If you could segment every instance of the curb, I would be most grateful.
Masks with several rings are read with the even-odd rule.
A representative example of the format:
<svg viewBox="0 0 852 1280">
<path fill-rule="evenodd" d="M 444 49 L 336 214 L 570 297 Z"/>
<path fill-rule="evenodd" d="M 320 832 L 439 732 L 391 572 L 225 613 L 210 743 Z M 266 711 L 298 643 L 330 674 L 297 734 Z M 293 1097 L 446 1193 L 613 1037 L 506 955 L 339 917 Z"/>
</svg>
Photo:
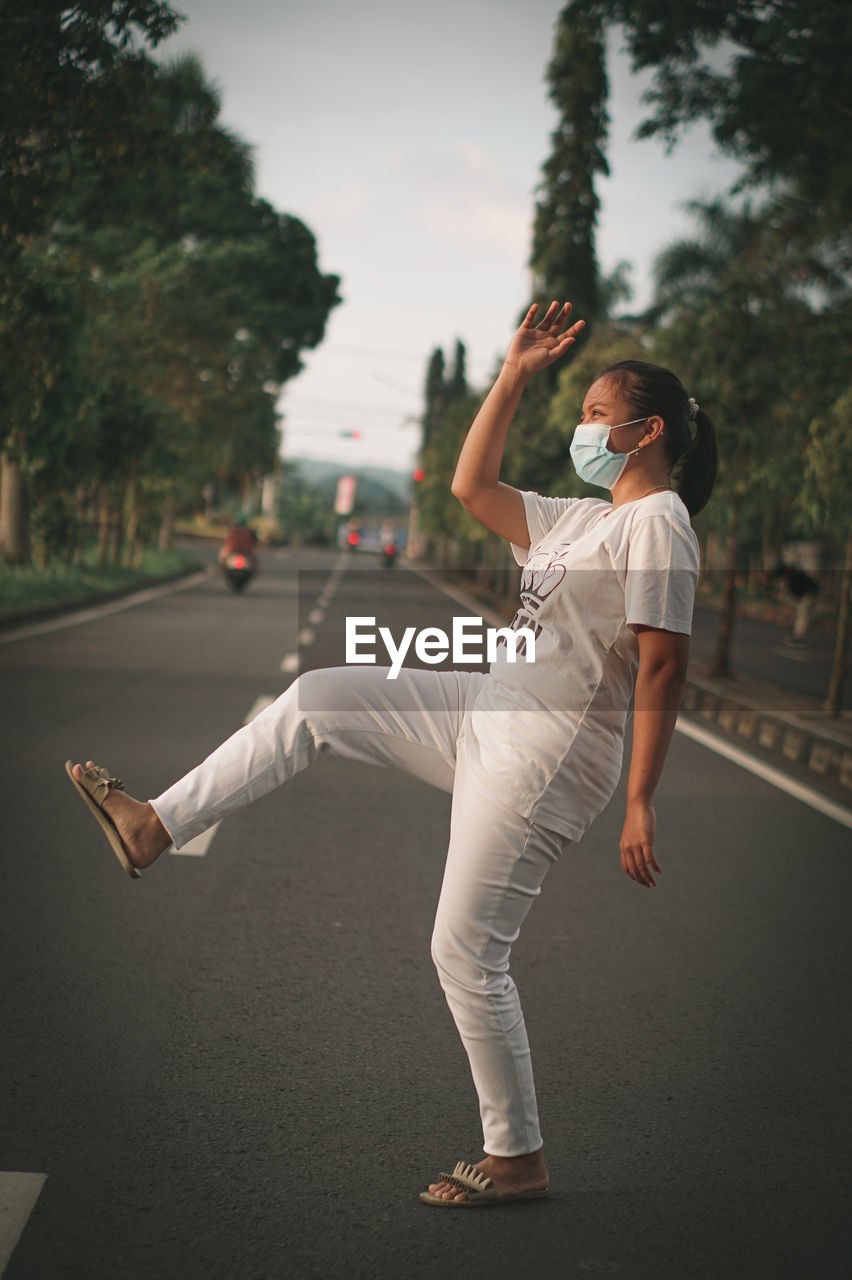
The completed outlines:
<svg viewBox="0 0 852 1280">
<path fill-rule="evenodd" d="M 823 716 L 819 706 L 777 687 L 743 681 L 730 688 L 728 682 L 710 679 L 691 670 L 686 681 L 680 713 L 697 724 L 709 726 L 744 746 L 748 744 L 791 765 L 808 770 L 828 784 L 837 784 L 852 793 L 852 723 L 830 722 Z M 489 618 L 497 625 L 505 625 L 507 620 L 494 606 L 506 602 L 491 596 L 491 607 L 480 597 L 455 583 L 451 585 L 441 582 L 441 571 L 430 566 L 409 562 L 404 566 L 417 572 L 433 585 L 475 614 Z M 776 707 L 796 702 L 795 710 L 779 711 Z"/>
<path fill-rule="evenodd" d="M 0 618 L 0 639 L 4 634 L 26 627 L 68 616 L 94 608 L 102 604 L 109 604 L 158 587 L 178 583 L 203 571 L 200 563 L 195 563 L 163 577 L 154 577 L 104 593 L 93 592 L 73 598 L 61 603 L 47 605 L 15 614 L 8 614 Z"/>
<path fill-rule="evenodd" d="M 165 580 L 156 580 L 147 587 L 113 595 L 109 598 L 99 598 L 97 603 L 91 606 L 53 612 L 47 617 L 17 627 L 0 630 L 0 645 L 27 639 L 53 631 L 75 626 L 134 607 L 157 597 L 199 585 L 209 579 L 209 573 L 205 568 Z"/>
<path fill-rule="evenodd" d="M 783 712 L 766 705 L 763 699 L 732 691 L 718 682 L 690 674 L 687 679 L 682 702 L 682 713 L 698 722 L 712 725 L 738 741 L 752 744 L 793 764 L 802 765 L 823 779 L 836 781 L 852 792 L 852 728 L 837 727 L 823 719 L 813 724 L 820 716 L 818 708 L 803 707 L 795 711 Z"/>
</svg>

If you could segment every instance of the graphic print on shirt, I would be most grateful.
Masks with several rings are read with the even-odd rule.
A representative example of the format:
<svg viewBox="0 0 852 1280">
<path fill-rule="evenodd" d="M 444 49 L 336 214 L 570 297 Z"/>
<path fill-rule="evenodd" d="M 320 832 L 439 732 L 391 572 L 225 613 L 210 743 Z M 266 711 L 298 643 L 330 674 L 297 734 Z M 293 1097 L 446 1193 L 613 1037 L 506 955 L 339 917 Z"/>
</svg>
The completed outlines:
<svg viewBox="0 0 852 1280">
<path fill-rule="evenodd" d="M 510 630 L 516 631 L 522 628 L 529 628 L 537 640 L 543 629 L 537 618 L 544 602 L 563 581 L 567 571 L 564 562 L 568 555 L 571 543 L 566 543 L 559 552 L 534 551 L 528 558 L 523 568 L 520 587 L 522 606 L 515 614 L 510 625 Z M 526 637 L 522 636 L 518 639 L 516 651 L 518 656 L 526 655 Z M 506 645 L 505 637 L 501 636 L 497 645 Z"/>
</svg>

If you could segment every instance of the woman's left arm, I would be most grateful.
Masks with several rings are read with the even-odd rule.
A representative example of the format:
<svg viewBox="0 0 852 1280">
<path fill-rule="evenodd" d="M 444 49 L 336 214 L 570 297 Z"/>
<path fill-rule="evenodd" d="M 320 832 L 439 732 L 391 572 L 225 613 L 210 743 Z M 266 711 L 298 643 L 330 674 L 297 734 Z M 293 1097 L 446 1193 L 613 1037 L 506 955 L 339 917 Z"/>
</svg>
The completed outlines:
<svg viewBox="0 0 852 1280">
<path fill-rule="evenodd" d="M 620 840 L 621 864 L 626 873 L 638 883 L 650 887 L 655 887 L 654 872 L 661 873 L 654 851 L 656 819 L 652 803 L 655 790 L 660 778 L 677 718 L 687 671 L 690 641 L 689 635 L 638 625 L 633 628 L 637 633 L 639 652 L 639 666 L 634 695 L 634 720 L 631 762 L 628 776 L 626 816 Z"/>
</svg>

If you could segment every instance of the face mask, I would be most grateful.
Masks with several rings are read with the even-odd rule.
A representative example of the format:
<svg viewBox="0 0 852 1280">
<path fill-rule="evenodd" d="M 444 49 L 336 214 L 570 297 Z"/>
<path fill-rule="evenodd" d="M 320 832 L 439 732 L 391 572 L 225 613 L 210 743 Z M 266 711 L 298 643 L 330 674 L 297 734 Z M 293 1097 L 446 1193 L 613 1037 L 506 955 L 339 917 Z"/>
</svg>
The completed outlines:
<svg viewBox="0 0 852 1280">
<path fill-rule="evenodd" d="M 630 454 L 611 453 L 607 448 L 607 442 L 611 431 L 618 428 L 606 424 L 597 423 L 593 424 L 581 424 L 576 427 L 570 447 L 570 455 L 577 474 L 584 482 L 612 490 L 622 474 Z M 626 426 L 647 420 L 643 418 L 616 425 Z M 638 448 L 632 452 L 637 454 Z"/>
</svg>

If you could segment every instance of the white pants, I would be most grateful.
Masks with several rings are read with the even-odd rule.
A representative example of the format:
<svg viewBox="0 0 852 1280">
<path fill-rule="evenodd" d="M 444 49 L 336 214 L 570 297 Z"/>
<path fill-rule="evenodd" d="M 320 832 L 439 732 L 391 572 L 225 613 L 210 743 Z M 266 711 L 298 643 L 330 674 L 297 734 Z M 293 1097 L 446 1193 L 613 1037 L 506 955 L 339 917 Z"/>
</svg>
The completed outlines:
<svg viewBox="0 0 852 1280">
<path fill-rule="evenodd" d="M 535 1151 L 542 1146 L 526 1030 L 516 988 L 508 972 L 511 946 L 550 866 L 568 844 L 567 837 L 534 824 L 502 804 L 470 766 L 470 712 L 484 677 L 481 673 L 402 670 L 396 680 L 387 680 L 385 668 L 352 666 L 307 672 L 252 722 L 237 732 L 195 769 L 151 803 L 178 848 L 218 820 L 272 790 L 312 763 L 322 749 L 349 759 L 398 768 L 453 794 L 449 848 L 432 941 L 432 958 L 469 1059 L 480 1104 L 486 1153 L 510 1157 Z"/>
</svg>

